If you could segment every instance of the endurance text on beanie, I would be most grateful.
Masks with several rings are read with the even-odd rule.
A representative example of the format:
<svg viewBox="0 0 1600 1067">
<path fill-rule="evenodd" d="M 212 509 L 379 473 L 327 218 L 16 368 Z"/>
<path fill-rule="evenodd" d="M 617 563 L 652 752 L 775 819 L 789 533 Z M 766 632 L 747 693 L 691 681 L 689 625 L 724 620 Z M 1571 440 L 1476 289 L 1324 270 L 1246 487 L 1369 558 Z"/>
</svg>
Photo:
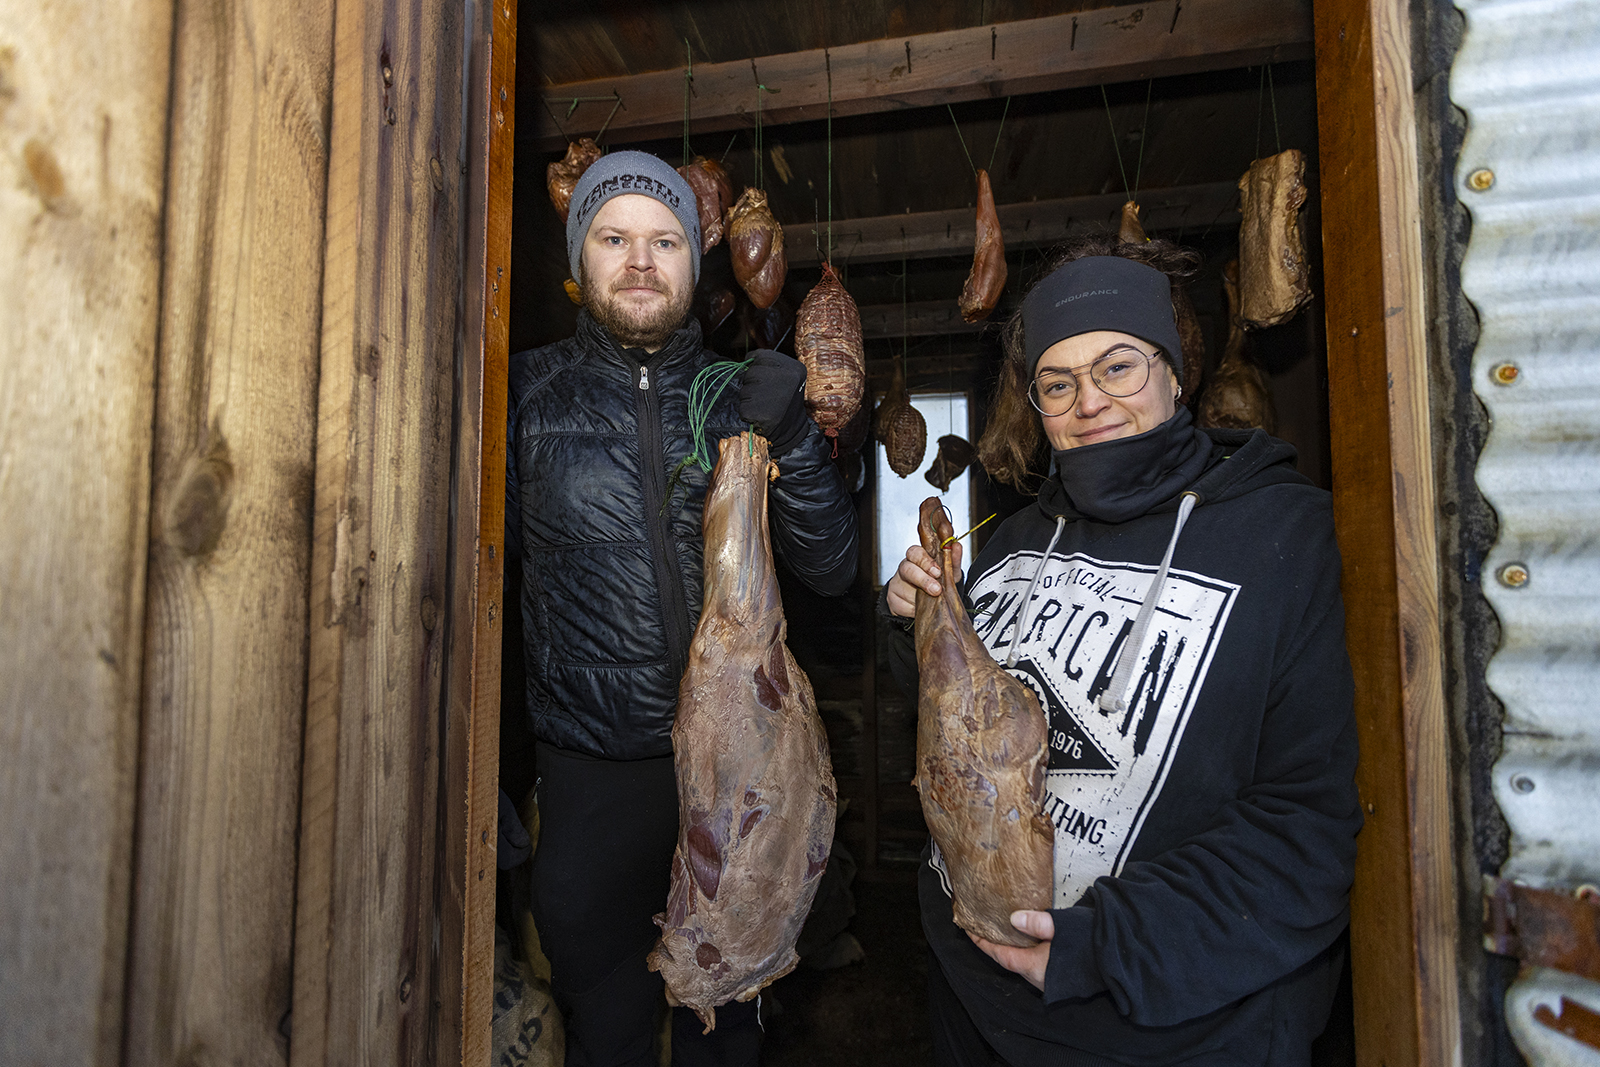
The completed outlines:
<svg viewBox="0 0 1600 1067">
<path fill-rule="evenodd" d="M 1063 265 L 1034 286 L 1023 303 L 1024 343 L 1028 377 L 1033 378 L 1040 356 L 1056 342 L 1083 333 L 1104 330 L 1126 333 L 1161 348 L 1182 376 L 1183 355 L 1168 275 L 1146 264 L 1116 256 L 1083 257 Z"/>
<path fill-rule="evenodd" d="M 668 164 L 652 154 L 631 150 L 605 154 L 582 174 L 572 193 L 566 235 L 572 279 L 580 279 L 582 246 L 595 215 L 604 204 L 615 196 L 630 194 L 645 195 L 657 200 L 673 212 L 684 229 L 692 259 L 694 280 L 698 282 L 701 241 L 698 207 L 693 190 L 682 176 Z"/>
</svg>

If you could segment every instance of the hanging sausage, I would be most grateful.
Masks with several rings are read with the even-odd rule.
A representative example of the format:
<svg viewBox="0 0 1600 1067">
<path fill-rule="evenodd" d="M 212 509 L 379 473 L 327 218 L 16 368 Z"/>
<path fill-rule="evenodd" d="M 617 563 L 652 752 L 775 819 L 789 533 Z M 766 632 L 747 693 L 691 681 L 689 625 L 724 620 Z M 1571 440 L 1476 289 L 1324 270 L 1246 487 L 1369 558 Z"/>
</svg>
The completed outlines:
<svg viewBox="0 0 1600 1067">
<path fill-rule="evenodd" d="M 955 922 L 967 931 L 999 944 L 1028 947 L 1036 940 L 1013 927 L 1008 918 L 1015 909 L 1048 910 L 1053 900 L 1053 831 L 1042 810 L 1047 754 L 1047 724 L 1035 693 L 1005 670 L 976 635 L 955 581 L 943 581 L 939 597 L 916 592 L 915 643 L 919 673 L 918 728 L 915 781 L 924 816 L 949 878 Z M 958 574 L 952 554 L 953 528 L 937 496 L 921 504 L 919 534 L 923 549 L 940 562 L 943 575 Z"/>
<path fill-rule="evenodd" d="M 820 281 L 805 298 L 797 315 L 795 355 L 806 366 L 805 401 L 812 418 L 829 436 L 837 436 L 861 409 L 866 377 L 861 325 L 856 303 L 840 281 L 830 262 L 824 262 Z"/>
<path fill-rule="evenodd" d="M 1267 158 L 1254 161 L 1239 182 L 1241 217 L 1239 282 L 1242 318 L 1247 327 L 1264 328 L 1284 323 L 1312 299 L 1306 255 L 1298 217 L 1308 193 L 1304 181 L 1304 156 L 1298 149 L 1289 149 Z"/>
<path fill-rule="evenodd" d="M 747 1001 L 799 962 L 794 947 L 830 854 L 836 811 L 836 785 L 812 687 L 784 643 L 786 628 L 767 527 L 767 484 L 776 471 L 765 438 L 745 433 L 722 440 L 703 511 L 705 573 L 703 611 L 691 644 L 672 733 L 680 812 L 680 829 L 665 912 L 655 918 L 662 934 L 646 963 L 660 972 L 673 999 L 695 1010 L 710 1031 L 715 1025 L 715 1008 L 734 1000 Z"/>
<path fill-rule="evenodd" d="M 986 319 L 996 307 L 1004 290 L 1007 274 L 1004 245 L 988 172 L 981 169 L 977 171 L 978 189 L 974 262 L 960 297 L 959 306 L 964 321 L 974 323 Z"/>
<path fill-rule="evenodd" d="M 586 137 L 570 142 L 565 156 L 562 160 L 550 163 L 547 168 L 547 186 L 550 198 L 563 224 L 567 222 L 571 195 L 582 174 L 602 156 L 603 152 L 593 139 Z"/>
<path fill-rule="evenodd" d="M 732 187 L 727 172 L 718 162 L 698 156 L 692 162 L 677 169 L 695 192 L 701 231 L 701 250 L 703 255 L 723 238 L 726 213 L 733 203 Z"/>
<path fill-rule="evenodd" d="M 783 229 L 769 210 L 765 192 L 749 187 L 729 211 L 726 230 L 735 279 L 757 308 L 765 309 L 775 301 L 784 284 L 787 269 Z"/>
<path fill-rule="evenodd" d="M 884 447 L 889 466 L 899 477 L 904 478 L 919 468 L 926 451 L 926 425 L 922 414 L 912 405 L 906 384 L 902 361 L 896 361 L 891 387 L 878 407 L 874 421 L 874 434 Z"/>
</svg>

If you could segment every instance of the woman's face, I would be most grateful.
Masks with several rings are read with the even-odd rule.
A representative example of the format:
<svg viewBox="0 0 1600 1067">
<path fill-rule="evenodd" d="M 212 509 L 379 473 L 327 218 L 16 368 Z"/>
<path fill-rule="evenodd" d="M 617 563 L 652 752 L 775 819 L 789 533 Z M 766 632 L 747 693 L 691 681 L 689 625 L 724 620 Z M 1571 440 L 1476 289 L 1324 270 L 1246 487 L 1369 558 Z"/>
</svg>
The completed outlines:
<svg viewBox="0 0 1600 1067">
<path fill-rule="evenodd" d="M 1114 331 L 1094 331 L 1066 338 L 1049 347 L 1040 357 L 1035 374 L 1035 390 L 1070 393 L 1069 378 L 1075 379 L 1076 392 L 1068 408 L 1058 415 L 1041 415 L 1044 431 L 1053 448 L 1059 450 L 1141 434 L 1164 423 L 1175 414 L 1178 385 L 1165 360 L 1155 355 L 1155 346 L 1131 335 Z M 1120 364 L 1126 373 L 1127 361 L 1148 359 L 1149 376 L 1135 393 L 1119 397 L 1106 394 L 1090 374 L 1098 360 L 1100 368 Z"/>
</svg>

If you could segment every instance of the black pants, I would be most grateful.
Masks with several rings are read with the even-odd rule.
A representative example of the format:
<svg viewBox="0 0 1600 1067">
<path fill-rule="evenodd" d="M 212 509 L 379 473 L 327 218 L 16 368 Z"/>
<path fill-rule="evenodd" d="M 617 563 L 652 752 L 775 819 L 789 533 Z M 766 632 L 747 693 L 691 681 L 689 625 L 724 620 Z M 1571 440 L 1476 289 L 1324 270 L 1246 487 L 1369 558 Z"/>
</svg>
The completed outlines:
<svg viewBox="0 0 1600 1067">
<path fill-rule="evenodd" d="M 939 1067 L 1005 1067 L 1005 1062 L 988 1044 L 972 1021 L 969 1013 L 945 978 L 938 959 L 930 955 L 928 971 L 929 1015 L 935 1064 Z"/>
<path fill-rule="evenodd" d="M 566 1020 L 567 1067 L 655 1067 L 653 1047 L 659 1008 L 665 1004 L 661 976 L 648 971 L 644 961 L 660 933 L 652 920 L 665 907 L 678 828 L 677 794 L 672 757 L 627 762 L 598 760 L 540 744 L 536 755 L 540 832 L 532 866 L 532 910 L 542 946 L 551 963 L 553 995 Z M 755 1002 L 717 1008 L 717 1030 L 702 1036 L 703 1025 L 689 1008 L 673 1008 L 672 1059 L 673 1067 L 756 1067 L 761 1035 Z"/>
</svg>

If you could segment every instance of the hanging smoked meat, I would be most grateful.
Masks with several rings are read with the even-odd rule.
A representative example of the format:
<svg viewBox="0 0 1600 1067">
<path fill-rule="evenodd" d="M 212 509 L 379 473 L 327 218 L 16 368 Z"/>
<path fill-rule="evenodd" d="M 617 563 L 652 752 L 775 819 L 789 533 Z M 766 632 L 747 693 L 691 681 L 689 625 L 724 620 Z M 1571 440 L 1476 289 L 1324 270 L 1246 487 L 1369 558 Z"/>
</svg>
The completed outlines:
<svg viewBox="0 0 1600 1067">
<path fill-rule="evenodd" d="M 726 230 L 735 279 L 757 308 L 765 309 L 775 301 L 784 284 L 787 269 L 783 229 L 769 210 L 765 193 L 759 189 L 749 187 L 729 211 Z"/>
<path fill-rule="evenodd" d="M 902 363 L 896 361 L 891 387 L 878 407 L 873 424 L 874 434 L 884 446 L 889 467 L 902 479 L 919 468 L 926 451 L 926 426 L 924 418 L 911 403 L 905 380 Z"/>
<path fill-rule="evenodd" d="M 856 303 L 840 281 L 830 262 L 823 262 L 821 280 L 805 297 L 797 315 L 795 355 L 806 366 L 805 401 L 812 418 L 829 437 L 836 437 L 861 409 L 866 377 L 861 325 Z"/>
<path fill-rule="evenodd" d="M 776 470 L 769 460 L 767 439 L 747 433 L 723 439 L 703 511 L 705 562 L 703 612 L 692 641 L 672 734 L 680 810 L 680 830 L 665 913 L 655 917 L 662 936 L 648 958 L 649 969 L 661 972 L 673 1000 L 694 1009 L 710 1031 L 715 1026 L 715 1008 L 735 999 L 747 1001 L 799 962 L 794 947 L 830 854 L 836 811 L 836 789 L 826 739 L 809 682 L 784 644 L 786 629 L 768 534 L 767 483 Z"/>
<path fill-rule="evenodd" d="M 1007 278 L 1007 267 L 1000 223 L 997 213 L 988 172 L 984 170 L 977 170 L 978 194 L 974 262 L 961 294 L 959 306 L 963 319 L 970 324 L 987 318 L 998 304 Z"/>
<path fill-rule="evenodd" d="M 701 248 L 702 254 L 718 243 L 724 235 L 724 219 L 733 202 L 731 184 L 726 171 L 718 162 L 697 156 L 692 162 L 677 169 L 695 192 L 701 233 Z"/>
<path fill-rule="evenodd" d="M 568 296 L 571 303 L 578 306 L 582 306 L 583 301 L 582 288 L 575 280 L 569 278 L 563 283 L 565 291 Z"/>
<path fill-rule="evenodd" d="M 948 491 L 951 483 L 975 460 L 976 454 L 972 445 L 962 437 L 946 434 L 939 439 L 936 456 L 925 475 L 926 480 L 942 492 Z"/>
<path fill-rule="evenodd" d="M 1238 183 L 1241 195 L 1240 266 L 1241 315 L 1247 326 L 1261 328 L 1277 325 L 1288 320 L 1312 298 L 1307 260 L 1299 224 L 1299 212 L 1308 194 L 1304 181 L 1304 156 L 1298 149 L 1290 149 L 1253 163 Z"/>
<path fill-rule="evenodd" d="M 547 170 L 547 186 L 551 200 L 563 224 L 567 221 L 571 196 L 576 185 L 584 172 L 602 156 L 602 151 L 593 139 L 585 137 L 570 143 L 564 158 L 560 161 L 549 164 Z"/>
<path fill-rule="evenodd" d="M 1013 927 L 1008 918 L 1015 909 L 1050 909 L 1053 899 L 1053 832 L 1042 808 L 1047 757 L 1047 725 L 1035 693 L 1005 670 L 976 635 L 955 581 L 946 580 L 938 597 L 916 592 L 915 643 L 919 675 L 918 726 L 915 785 L 927 825 L 942 857 L 951 888 L 955 922 L 967 931 L 1000 944 L 1028 947 L 1037 941 Z M 921 504 L 919 532 L 922 547 L 939 561 L 944 576 L 958 574 L 948 541 L 955 533 L 937 496 Z"/>
<path fill-rule="evenodd" d="M 1197 426 L 1242 429 L 1259 427 L 1273 433 L 1275 420 L 1271 398 L 1259 368 L 1244 355 L 1245 329 L 1240 314 L 1239 260 L 1232 260 L 1224 269 L 1224 283 L 1229 309 L 1229 336 L 1222 359 L 1212 375 L 1201 398 L 1196 415 Z"/>
<path fill-rule="evenodd" d="M 1137 203 L 1130 199 L 1123 205 L 1119 230 L 1119 239 L 1125 243 L 1144 243 L 1148 241 L 1139 219 L 1140 208 Z"/>
<path fill-rule="evenodd" d="M 719 287 L 714 289 L 706 288 L 697 288 L 692 307 L 693 313 L 702 325 L 703 336 L 708 337 L 720 327 L 733 313 L 737 305 L 736 296 L 728 289 Z"/>
</svg>

